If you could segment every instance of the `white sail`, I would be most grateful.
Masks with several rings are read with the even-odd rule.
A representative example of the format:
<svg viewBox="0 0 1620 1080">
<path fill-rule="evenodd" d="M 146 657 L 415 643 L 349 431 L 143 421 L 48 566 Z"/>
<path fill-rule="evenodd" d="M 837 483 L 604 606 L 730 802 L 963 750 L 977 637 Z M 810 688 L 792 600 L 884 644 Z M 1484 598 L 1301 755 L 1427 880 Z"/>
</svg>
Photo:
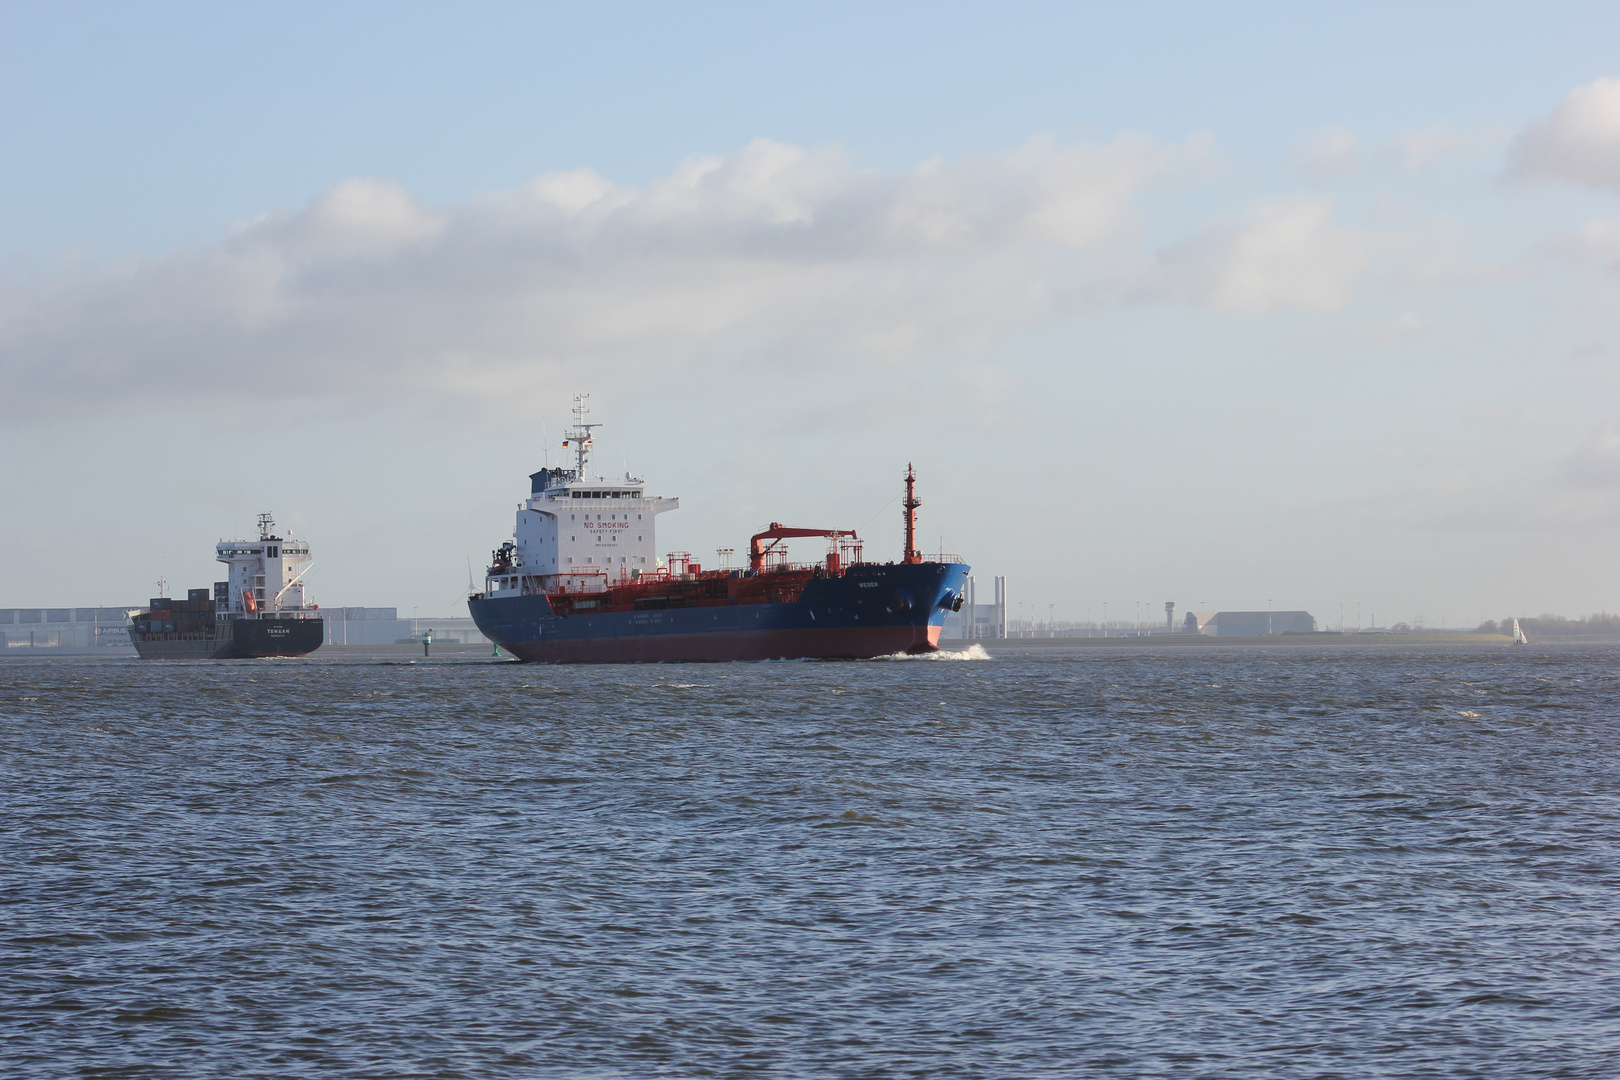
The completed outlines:
<svg viewBox="0 0 1620 1080">
<path fill-rule="evenodd" d="M 1521 629 L 1518 618 L 1513 618 L 1513 644 L 1528 644 L 1528 640 Z"/>
</svg>

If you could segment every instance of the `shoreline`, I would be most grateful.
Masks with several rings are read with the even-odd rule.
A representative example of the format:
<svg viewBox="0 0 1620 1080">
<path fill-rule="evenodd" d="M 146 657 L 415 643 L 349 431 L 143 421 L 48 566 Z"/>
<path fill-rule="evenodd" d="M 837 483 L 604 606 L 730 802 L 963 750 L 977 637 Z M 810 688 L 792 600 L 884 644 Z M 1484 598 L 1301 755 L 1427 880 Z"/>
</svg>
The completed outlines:
<svg viewBox="0 0 1620 1080">
<path fill-rule="evenodd" d="M 1312 647 L 1383 647 L 1405 645 L 1437 645 L 1451 647 L 1505 647 L 1513 645 L 1511 636 L 1497 634 L 1451 633 L 1404 634 L 1319 632 L 1308 634 L 1288 634 L 1249 636 L 1212 636 L 1189 634 L 1163 634 L 1138 636 L 979 639 L 947 639 L 940 642 L 941 652 L 964 652 L 977 645 L 989 652 L 1028 652 L 1068 649 L 1169 648 L 1264 647 L 1289 648 Z M 1620 644 L 1620 637 L 1585 635 L 1534 640 L 1529 646 Z"/>
<path fill-rule="evenodd" d="M 993 656 L 1035 655 L 1064 652 L 1133 649 L 1153 651 L 1193 649 L 1276 649 L 1325 648 L 1329 649 L 1382 648 L 1417 645 L 1450 648 L 1512 648 L 1512 639 L 1504 635 L 1464 634 L 1355 634 L 1317 633 L 1252 636 L 1156 635 L 1084 638 L 1080 637 L 982 639 L 947 639 L 940 642 L 941 653 L 966 653 L 976 646 Z M 325 645 L 308 656 L 317 659 L 321 657 L 457 660 L 495 659 L 490 644 L 434 643 L 429 657 L 423 657 L 420 644 Z M 31 648 L 6 648 L 0 658 L 17 659 L 81 659 L 138 660 L 133 646 L 91 647 L 40 646 Z M 1535 640 L 1528 648 L 1604 645 L 1620 646 L 1620 637 L 1572 636 Z M 497 658 L 510 661 L 514 658 L 503 649 Z"/>
</svg>

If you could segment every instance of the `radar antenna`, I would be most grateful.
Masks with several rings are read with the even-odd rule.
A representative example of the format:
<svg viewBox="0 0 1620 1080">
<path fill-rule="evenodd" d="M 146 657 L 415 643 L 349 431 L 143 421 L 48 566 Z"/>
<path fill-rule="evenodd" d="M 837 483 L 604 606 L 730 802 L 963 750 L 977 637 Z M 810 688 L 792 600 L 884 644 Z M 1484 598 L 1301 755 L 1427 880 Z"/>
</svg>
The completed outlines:
<svg viewBox="0 0 1620 1080">
<path fill-rule="evenodd" d="M 585 417 L 589 412 L 588 404 L 590 394 L 575 394 L 573 408 L 574 426 L 565 433 L 564 447 L 572 443 L 576 454 L 577 462 L 576 481 L 586 480 L 586 466 L 590 450 L 593 443 L 592 429 L 603 425 L 585 422 Z"/>
</svg>

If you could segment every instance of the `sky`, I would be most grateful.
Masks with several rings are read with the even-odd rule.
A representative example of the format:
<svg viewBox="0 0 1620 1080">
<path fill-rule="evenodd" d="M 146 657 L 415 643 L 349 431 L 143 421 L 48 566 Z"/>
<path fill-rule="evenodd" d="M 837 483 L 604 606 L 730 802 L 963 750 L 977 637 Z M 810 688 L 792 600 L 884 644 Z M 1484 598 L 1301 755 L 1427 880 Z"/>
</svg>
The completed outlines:
<svg viewBox="0 0 1620 1080">
<path fill-rule="evenodd" d="M 77 4 L 0 2 L 0 607 L 130 604 L 215 580 L 214 542 L 249 533 L 260 510 L 312 545 L 311 597 L 324 606 L 393 606 L 422 616 L 461 614 L 468 578 L 507 535 L 531 470 L 556 463 L 574 394 L 589 394 L 601 473 L 634 473 L 683 505 L 660 519 L 659 547 L 707 560 L 770 522 L 860 530 L 872 558 L 900 554 L 900 476 L 916 463 L 923 547 L 961 554 L 982 582 L 1005 574 L 1014 616 L 1134 619 L 1136 610 L 1306 608 L 1323 627 L 1403 621 L 1455 626 L 1511 615 L 1620 609 L 1620 98 L 1620 4 Z"/>
</svg>

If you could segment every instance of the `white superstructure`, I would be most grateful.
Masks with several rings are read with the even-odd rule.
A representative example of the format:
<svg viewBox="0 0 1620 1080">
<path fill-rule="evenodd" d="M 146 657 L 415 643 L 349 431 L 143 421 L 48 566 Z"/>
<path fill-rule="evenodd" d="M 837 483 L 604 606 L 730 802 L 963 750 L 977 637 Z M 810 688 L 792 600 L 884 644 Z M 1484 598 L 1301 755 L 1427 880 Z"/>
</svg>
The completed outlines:
<svg viewBox="0 0 1620 1080">
<path fill-rule="evenodd" d="M 575 450 L 576 469 L 545 469 L 531 475 L 531 496 L 518 506 L 513 539 L 498 550 L 487 574 L 485 596 L 489 598 L 554 591 L 598 591 L 658 570 L 655 535 L 656 515 L 678 508 L 678 499 L 647 495 L 644 480 L 626 473 L 623 479 L 589 478 L 587 469 L 595 425 L 586 423 L 585 396 L 575 396 L 574 427 L 566 433 L 564 446 Z"/>
<path fill-rule="evenodd" d="M 215 583 L 215 614 L 293 617 L 297 614 L 315 610 L 306 603 L 304 577 L 313 565 L 308 542 L 281 538 L 275 534 L 275 524 L 270 513 L 259 514 L 259 537 L 256 541 L 221 541 L 216 548 L 216 558 L 229 566 L 228 582 Z"/>
</svg>

